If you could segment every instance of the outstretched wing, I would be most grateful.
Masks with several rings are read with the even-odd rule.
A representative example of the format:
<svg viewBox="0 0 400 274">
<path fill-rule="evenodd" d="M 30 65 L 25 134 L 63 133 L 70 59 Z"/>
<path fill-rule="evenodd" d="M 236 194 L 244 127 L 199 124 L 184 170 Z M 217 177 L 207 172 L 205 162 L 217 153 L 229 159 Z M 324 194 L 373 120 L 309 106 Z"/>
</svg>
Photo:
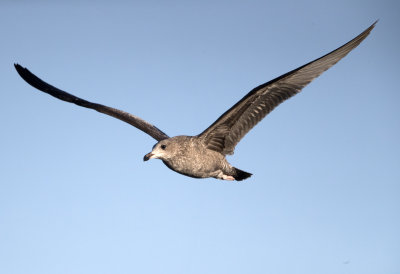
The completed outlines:
<svg viewBox="0 0 400 274">
<path fill-rule="evenodd" d="M 237 143 L 259 122 L 278 105 L 299 92 L 309 83 L 344 57 L 353 49 L 359 45 L 369 34 L 376 24 L 376 22 L 362 33 L 349 42 L 335 50 L 311 62 L 289 72 L 275 79 L 261 85 L 253 89 L 231 108 L 223 114 L 209 127 L 197 136 L 202 139 L 208 148 L 224 154 L 232 154 Z"/>
<path fill-rule="evenodd" d="M 82 107 L 93 109 L 97 111 L 111 116 L 130 124 L 146 133 L 158 141 L 169 138 L 166 134 L 159 129 L 153 125 L 138 117 L 127 112 L 106 106 L 100 104 L 94 103 L 84 100 L 66 92 L 59 89 L 45 82 L 36 76 L 27 69 L 22 67 L 18 64 L 14 64 L 15 67 L 20 76 L 29 84 L 34 87 L 48 94 L 61 100 L 75 104 Z"/>
</svg>

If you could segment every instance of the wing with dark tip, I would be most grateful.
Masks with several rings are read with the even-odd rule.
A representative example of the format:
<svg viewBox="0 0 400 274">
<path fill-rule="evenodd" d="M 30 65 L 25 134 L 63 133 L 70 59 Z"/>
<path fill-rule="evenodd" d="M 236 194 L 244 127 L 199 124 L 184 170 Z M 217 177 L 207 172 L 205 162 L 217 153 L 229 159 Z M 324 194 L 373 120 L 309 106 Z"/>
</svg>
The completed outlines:
<svg viewBox="0 0 400 274">
<path fill-rule="evenodd" d="M 149 135 L 158 141 L 168 138 L 170 137 L 153 125 L 138 117 L 127 112 L 106 106 L 100 104 L 94 103 L 84 100 L 66 92 L 59 89 L 45 82 L 36 76 L 27 69 L 22 67 L 18 64 L 14 64 L 16 69 L 19 74 L 27 83 L 36 88 L 48 94 L 61 100 L 75 104 L 82 107 L 93 109 L 104 114 L 106 114 L 121 120 L 141 130 Z"/>
<path fill-rule="evenodd" d="M 253 89 L 238 102 L 221 116 L 209 127 L 197 136 L 202 139 L 208 148 L 226 154 L 232 154 L 237 143 L 259 122 L 278 105 L 299 92 L 309 83 L 344 57 L 367 37 L 376 24 L 376 22 L 362 33 L 349 42 L 335 50 L 309 63 L 291 71 L 273 80 L 259 86 Z"/>
</svg>

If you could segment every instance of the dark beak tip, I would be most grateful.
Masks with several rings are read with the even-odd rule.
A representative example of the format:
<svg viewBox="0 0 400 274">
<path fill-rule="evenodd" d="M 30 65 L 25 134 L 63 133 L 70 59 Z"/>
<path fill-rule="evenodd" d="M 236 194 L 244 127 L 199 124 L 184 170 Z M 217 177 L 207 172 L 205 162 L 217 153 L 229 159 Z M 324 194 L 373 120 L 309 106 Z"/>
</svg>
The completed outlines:
<svg viewBox="0 0 400 274">
<path fill-rule="evenodd" d="M 153 154 L 151 152 L 147 154 L 146 154 L 143 159 L 143 161 L 148 161 Z"/>
</svg>

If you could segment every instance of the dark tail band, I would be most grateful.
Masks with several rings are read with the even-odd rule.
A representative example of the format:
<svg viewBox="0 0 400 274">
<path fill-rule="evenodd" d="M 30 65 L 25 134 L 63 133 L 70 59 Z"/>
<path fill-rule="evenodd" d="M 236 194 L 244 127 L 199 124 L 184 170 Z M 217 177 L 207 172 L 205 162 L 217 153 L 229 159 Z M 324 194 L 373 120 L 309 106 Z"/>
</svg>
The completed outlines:
<svg viewBox="0 0 400 274">
<path fill-rule="evenodd" d="M 235 175 L 232 176 L 234 177 L 236 181 L 241 181 L 246 179 L 250 177 L 251 175 L 252 177 L 252 174 L 241 170 L 236 168 L 234 168 L 235 170 Z"/>
</svg>

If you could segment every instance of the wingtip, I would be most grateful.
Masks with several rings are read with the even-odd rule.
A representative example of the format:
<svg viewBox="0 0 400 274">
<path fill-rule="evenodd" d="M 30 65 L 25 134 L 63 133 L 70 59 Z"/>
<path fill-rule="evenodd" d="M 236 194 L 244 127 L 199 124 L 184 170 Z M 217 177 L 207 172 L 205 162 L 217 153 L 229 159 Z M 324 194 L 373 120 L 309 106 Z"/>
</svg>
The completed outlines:
<svg viewBox="0 0 400 274">
<path fill-rule="evenodd" d="M 369 32 L 373 30 L 371 29 L 375 29 L 374 28 L 379 21 L 379 19 L 378 19 L 374 21 L 372 25 L 369 25 L 371 26 L 367 29 Z"/>
<path fill-rule="evenodd" d="M 17 63 L 14 63 L 14 66 L 18 74 L 24 79 L 25 79 L 24 75 L 26 74 L 27 69 L 23 67 Z"/>
<path fill-rule="evenodd" d="M 379 20 L 378 18 L 374 23 L 363 32 L 363 34 L 365 33 L 367 37 L 370 33 L 375 27 Z"/>
<path fill-rule="evenodd" d="M 25 69 L 20 65 L 21 64 L 16 63 L 14 63 L 14 66 L 18 73 L 23 72 L 21 71 Z"/>
</svg>

